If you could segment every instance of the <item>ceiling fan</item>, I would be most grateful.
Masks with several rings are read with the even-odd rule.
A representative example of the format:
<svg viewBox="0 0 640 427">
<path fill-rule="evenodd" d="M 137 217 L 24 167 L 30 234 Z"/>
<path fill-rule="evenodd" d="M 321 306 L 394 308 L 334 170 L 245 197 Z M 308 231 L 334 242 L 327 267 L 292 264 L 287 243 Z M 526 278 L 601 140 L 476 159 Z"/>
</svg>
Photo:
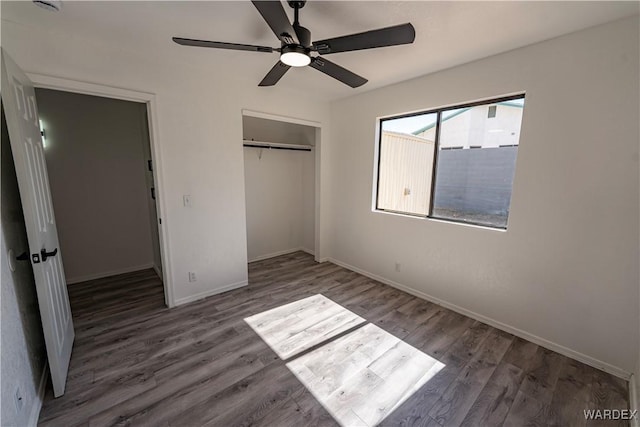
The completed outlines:
<svg viewBox="0 0 640 427">
<path fill-rule="evenodd" d="M 358 87 L 366 83 L 366 79 L 320 56 L 311 56 L 312 51 L 324 56 L 335 53 L 406 44 L 412 43 L 415 38 L 415 28 L 409 23 L 329 39 L 311 42 L 311 32 L 299 24 L 299 10 L 305 6 L 306 0 L 289 0 L 287 4 L 294 9 L 294 24 L 291 24 L 280 1 L 251 1 L 258 11 L 281 42 L 280 48 L 232 43 L 190 39 L 177 37 L 172 37 L 173 41 L 180 45 L 250 51 L 267 53 L 280 52 L 280 59 L 259 84 L 259 86 L 274 86 L 291 67 L 309 66 L 330 76 L 354 88 Z"/>
</svg>

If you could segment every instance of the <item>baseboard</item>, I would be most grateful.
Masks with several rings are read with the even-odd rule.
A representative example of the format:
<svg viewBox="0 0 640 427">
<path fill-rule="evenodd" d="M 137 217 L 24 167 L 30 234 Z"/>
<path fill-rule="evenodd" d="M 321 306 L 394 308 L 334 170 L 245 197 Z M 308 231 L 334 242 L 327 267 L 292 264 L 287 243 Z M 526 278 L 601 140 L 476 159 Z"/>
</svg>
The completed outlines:
<svg viewBox="0 0 640 427">
<path fill-rule="evenodd" d="M 152 266 L 153 269 L 161 280 L 163 280 L 163 274 L 161 269 L 154 263 Z"/>
<path fill-rule="evenodd" d="M 174 301 L 174 307 L 182 305 L 202 299 L 211 296 L 246 286 L 248 283 L 247 279 L 243 281 L 234 283 L 218 288 L 212 289 L 192 295 L 186 297 L 180 298 Z"/>
<path fill-rule="evenodd" d="M 309 251 L 301 247 L 296 247 L 298 248 L 293 248 L 267 254 L 256 257 L 248 261 L 249 263 L 253 262 L 260 261 L 271 258 L 296 252 L 300 251 L 304 251 L 305 252 L 310 253 Z"/>
<path fill-rule="evenodd" d="M 154 267 L 154 263 L 148 263 L 146 264 L 130 267 L 88 275 L 69 278 L 66 281 L 68 285 L 87 281 L 94 280 L 117 275 L 129 273 L 137 271 L 149 269 Z"/>
<path fill-rule="evenodd" d="M 629 381 L 629 397 L 630 409 L 633 411 L 639 411 L 640 409 L 639 403 L 638 399 L 640 398 L 638 387 L 638 382 L 637 377 L 638 373 L 633 373 Z M 640 427 L 640 415 L 632 419 L 630 423 L 631 427 Z"/>
<path fill-rule="evenodd" d="M 310 255 L 315 256 L 315 251 L 313 250 L 302 247 L 301 249 L 300 247 L 300 250 Z"/>
<path fill-rule="evenodd" d="M 47 380 L 49 376 L 48 373 L 48 362 L 45 361 L 41 375 L 37 391 L 36 398 L 31 408 L 27 426 L 36 427 L 38 423 L 40 412 L 42 408 Z"/>
<path fill-rule="evenodd" d="M 625 370 L 594 358 L 532 334 L 477 313 L 422 292 L 385 278 L 332 258 L 327 258 L 330 262 L 378 281 L 418 297 L 442 306 L 446 308 L 514 335 L 573 359 L 626 380 L 630 379 L 631 373 Z"/>
</svg>

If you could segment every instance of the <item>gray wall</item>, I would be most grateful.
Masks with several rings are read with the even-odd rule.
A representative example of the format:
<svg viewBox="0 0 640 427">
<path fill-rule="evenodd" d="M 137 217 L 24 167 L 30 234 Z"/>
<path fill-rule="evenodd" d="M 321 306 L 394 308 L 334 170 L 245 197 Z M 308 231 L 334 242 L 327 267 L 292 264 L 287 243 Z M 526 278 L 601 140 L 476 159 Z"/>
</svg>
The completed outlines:
<svg viewBox="0 0 640 427">
<path fill-rule="evenodd" d="M 444 150 L 439 151 L 435 198 L 434 205 L 439 208 L 451 209 L 473 213 L 483 213 L 503 215 L 508 213 L 518 147 L 502 147 L 498 148 Z"/>
<path fill-rule="evenodd" d="M 37 392 L 45 364 L 46 356 L 32 268 L 30 262 L 16 262 L 16 271 L 10 272 L 7 253 L 12 248 L 16 255 L 29 250 L 23 214 L 5 120 L 2 113 L 1 164 L 0 168 L 1 196 L 0 260 L 1 266 L 1 352 L 0 373 L 2 377 L 0 384 L 1 393 L 0 426 L 23 426 L 28 424 L 30 415 L 37 416 L 37 411 L 41 404 Z M 15 395 L 18 388 L 22 397 L 22 406 L 19 412 L 15 404 Z"/>
<path fill-rule="evenodd" d="M 150 267 L 154 261 L 150 206 L 146 180 L 147 166 L 143 145 L 147 140 L 144 104 L 37 88 L 36 93 L 40 116 L 45 128 L 47 144 L 45 153 L 66 278 L 69 283 Z"/>
</svg>

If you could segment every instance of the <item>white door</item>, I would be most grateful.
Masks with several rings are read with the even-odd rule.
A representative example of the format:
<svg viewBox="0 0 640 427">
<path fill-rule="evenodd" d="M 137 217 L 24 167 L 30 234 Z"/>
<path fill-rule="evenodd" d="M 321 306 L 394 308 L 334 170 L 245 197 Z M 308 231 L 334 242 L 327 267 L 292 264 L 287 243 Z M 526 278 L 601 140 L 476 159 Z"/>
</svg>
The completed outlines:
<svg viewBox="0 0 640 427">
<path fill-rule="evenodd" d="M 58 239 L 41 136 L 33 84 L 6 53 L 2 50 L 2 87 L 1 94 L 13 155 L 26 226 L 31 260 L 35 278 L 38 300 L 55 398 L 61 396 L 64 392 L 67 374 L 74 338 L 74 330 Z"/>
</svg>

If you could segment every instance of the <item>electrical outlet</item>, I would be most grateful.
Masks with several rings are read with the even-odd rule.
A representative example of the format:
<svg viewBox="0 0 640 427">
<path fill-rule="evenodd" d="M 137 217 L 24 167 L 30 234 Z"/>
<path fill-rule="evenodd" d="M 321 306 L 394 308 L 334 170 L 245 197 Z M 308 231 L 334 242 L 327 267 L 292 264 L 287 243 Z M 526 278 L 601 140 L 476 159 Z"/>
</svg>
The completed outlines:
<svg viewBox="0 0 640 427">
<path fill-rule="evenodd" d="M 396 262 L 395 265 L 395 270 L 396 272 L 400 272 L 401 270 L 401 264 L 398 262 Z"/>
<path fill-rule="evenodd" d="M 194 272 L 189 272 L 188 274 L 189 282 L 196 282 L 197 280 L 196 273 Z"/>
<path fill-rule="evenodd" d="M 15 395 L 15 404 L 17 412 L 20 413 L 22 409 L 23 405 L 23 398 L 22 396 L 19 388 L 16 388 Z"/>
<path fill-rule="evenodd" d="M 192 206 L 192 202 L 191 195 L 183 195 L 183 203 L 184 207 L 190 207 Z"/>
</svg>

